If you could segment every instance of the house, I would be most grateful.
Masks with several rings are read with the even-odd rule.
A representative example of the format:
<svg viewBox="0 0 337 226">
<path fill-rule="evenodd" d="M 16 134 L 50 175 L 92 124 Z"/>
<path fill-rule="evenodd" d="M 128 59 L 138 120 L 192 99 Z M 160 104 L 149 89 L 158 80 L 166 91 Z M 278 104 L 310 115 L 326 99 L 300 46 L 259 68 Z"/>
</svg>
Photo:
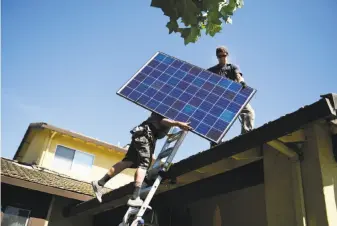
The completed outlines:
<svg viewBox="0 0 337 226">
<path fill-rule="evenodd" d="M 69 225 L 71 221 L 62 221 L 62 209 L 69 204 L 90 200 L 94 197 L 90 182 L 95 179 L 100 178 L 115 163 L 121 160 L 126 153 L 126 149 L 113 145 L 73 132 L 44 123 L 31 123 L 28 128 L 12 160 L 1 158 L 1 188 L 2 198 L 1 202 L 2 218 L 2 224 L 5 225 L 16 222 L 20 225 Z M 106 192 L 115 189 L 119 186 L 130 183 L 133 179 L 134 170 L 127 170 L 113 179 L 106 186 Z"/>
<path fill-rule="evenodd" d="M 151 225 L 170 226 L 222 226 L 333 226 L 337 224 L 337 94 L 322 95 L 319 100 L 257 128 L 250 132 L 236 137 L 208 150 L 203 151 L 173 164 L 166 176 L 172 183 L 164 183 L 160 185 L 151 203 L 153 211 L 146 214 L 145 218 Z M 111 164 L 102 159 L 109 158 L 113 161 L 117 161 L 123 157 L 125 150 L 81 135 L 42 123 L 30 125 L 13 160 L 2 159 L 2 221 L 10 219 L 25 225 L 53 225 L 110 226 L 119 224 L 127 208 L 125 204 L 133 188 L 131 176 L 133 172 L 126 172 L 117 180 L 124 185 L 111 191 L 108 187 L 103 196 L 103 202 L 99 203 L 93 196 L 89 183 L 76 172 L 78 168 L 89 176 L 103 173 Z M 94 160 L 90 160 L 89 155 L 82 159 L 79 167 L 74 159 L 70 167 L 68 159 L 73 159 L 77 150 L 95 155 Z M 74 150 L 71 155 L 60 150 L 60 159 L 56 158 L 59 145 L 61 150 L 68 148 Z M 65 167 L 54 166 L 54 161 Z M 90 175 L 88 168 L 93 161 Z M 68 175 L 62 170 L 67 166 Z"/>
<path fill-rule="evenodd" d="M 337 94 L 322 95 L 319 100 L 257 128 L 250 132 L 236 137 L 208 150 L 199 153 L 182 160 L 173 165 L 167 174 L 168 178 L 175 179 L 175 184 L 164 183 L 160 185 L 151 203 L 154 211 L 150 212 L 146 217 L 152 225 L 169 226 L 219 226 L 223 225 L 231 226 L 337 226 Z M 99 203 L 94 199 L 69 206 L 64 209 L 64 216 L 70 220 L 80 217 L 93 219 L 93 223 L 81 224 L 85 226 L 89 225 L 110 226 L 119 224 L 127 208 L 125 205 L 129 194 L 133 191 L 131 183 L 107 193 L 103 197 L 103 202 Z"/>
</svg>

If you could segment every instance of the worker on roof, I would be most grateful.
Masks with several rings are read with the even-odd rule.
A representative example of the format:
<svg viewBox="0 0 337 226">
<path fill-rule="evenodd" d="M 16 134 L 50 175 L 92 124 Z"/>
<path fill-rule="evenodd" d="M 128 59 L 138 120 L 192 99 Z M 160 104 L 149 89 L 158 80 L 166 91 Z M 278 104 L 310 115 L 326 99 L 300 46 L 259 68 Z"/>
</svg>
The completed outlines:
<svg viewBox="0 0 337 226">
<path fill-rule="evenodd" d="M 228 63 L 228 57 L 229 53 L 227 48 L 223 46 L 216 48 L 216 55 L 218 59 L 218 64 L 208 69 L 210 71 L 214 73 L 218 74 L 236 82 L 240 83 L 242 85 L 242 89 L 246 87 L 246 84 L 244 80 L 243 75 L 238 66 L 234 65 L 235 64 Z M 239 119 L 241 123 L 241 134 L 251 131 L 254 127 L 255 114 L 254 110 L 249 103 L 241 110 L 239 117 Z M 212 142 L 211 143 L 211 147 L 213 147 L 216 143 Z"/>
<path fill-rule="evenodd" d="M 165 118 L 155 113 L 152 113 L 149 118 L 130 131 L 132 135 L 131 143 L 124 159 L 112 166 L 106 174 L 99 180 L 91 182 L 95 195 L 99 202 L 102 202 L 102 190 L 105 184 L 112 178 L 117 175 L 126 168 L 137 168 L 135 173 L 134 190 L 132 197 L 128 201 L 128 206 L 138 207 L 142 205 L 143 201 L 140 197 L 140 189 L 152 161 L 152 156 L 155 149 L 156 141 L 165 137 L 168 133 L 171 127 L 176 126 L 183 130 L 191 130 L 189 123 L 181 122 Z"/>
</svg>

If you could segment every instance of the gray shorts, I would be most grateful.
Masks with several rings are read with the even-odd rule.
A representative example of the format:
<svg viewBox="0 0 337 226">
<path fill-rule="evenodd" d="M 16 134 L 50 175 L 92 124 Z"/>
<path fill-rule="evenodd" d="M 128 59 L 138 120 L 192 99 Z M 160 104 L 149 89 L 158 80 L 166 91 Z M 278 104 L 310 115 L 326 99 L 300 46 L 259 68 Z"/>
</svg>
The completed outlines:
<svg viewBox="0 0 337 226">
<path fill-rule="evenodd" d="M 150 167 L 154 150 L 154 145 L 151 139 L 151 137 L 144 135 L 140 135 L 138 136 L 134 136 L 132 137 L 132 141 L 127 152 L 125 157 L 124 157 L 123 161 L 129 161 L 133 162 L 131 168 L 141 168 L 146 170 Z"/>
</svg>

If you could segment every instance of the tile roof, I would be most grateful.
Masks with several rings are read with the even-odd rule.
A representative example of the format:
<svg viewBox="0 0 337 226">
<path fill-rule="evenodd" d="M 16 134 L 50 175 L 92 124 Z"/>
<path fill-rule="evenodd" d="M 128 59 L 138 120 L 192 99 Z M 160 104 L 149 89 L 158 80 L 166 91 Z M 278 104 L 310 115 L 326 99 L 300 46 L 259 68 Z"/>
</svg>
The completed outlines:
<svg viewBox="0 0 337 226">
<path fill-rule="evenodd" d="M 21 164 L 9 159 L 1 158 L 1 175 L 31 182 L 47 186 L 69 191 L 74 192 L 81 194 L 87 195 L 94 196 L 90 183 L 85 182 L 70 178 L 65 175 L 61 175 L 53 172 L 48 172 L 48 169 L 43 169 L 33 165 L 29 165 Z M 105 188 L 105 192 L 111 191 L 111 189 Z"/>
</svg>

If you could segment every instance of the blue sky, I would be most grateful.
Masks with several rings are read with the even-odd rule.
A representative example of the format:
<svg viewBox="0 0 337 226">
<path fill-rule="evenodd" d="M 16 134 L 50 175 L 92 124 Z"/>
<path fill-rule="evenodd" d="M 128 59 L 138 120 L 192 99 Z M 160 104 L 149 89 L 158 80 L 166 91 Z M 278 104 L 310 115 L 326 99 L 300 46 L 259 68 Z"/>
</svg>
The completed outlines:
<svg viewBox="0 0 337 226">
<path fill-rule="evenodd" d="M 182 39 L 176 35 L 169 35 L 166 26 L 167 19 L 158 8 L 150 8 L 150 1 L 113 1 L 109 0 L 95 1 L 71 0 L 73 1 L 2 0 L 2 25 L 2 157 L 12 158 L 30 122 L 46 122 L 62 128 L 69 129 L 110 143 L 123 145 L 129 142 L 130 138 L 129 130 L 149 116 L 147 111 L 116 95 L 116 91 L 157 51 L 162 51 L 207 69 L 216 63 L 215 48 L 219 45 L 225 45 L 229 48 L 231 61 L 239 65 L 248 84 L 258 90 L 251 103 L 256 112 L 256 127 L 318 100 L 320 94 L 337 92 L 336 58 L 337 50 L 337 1 L 327 0 L 323 2 L 298 0 L 272 1 L 263 0 L 245 1 L 244 7 L 236 12 L 232 25 L 225 25 L 222 32 L 213 38 L 204 36 L 198 43 L 184 46 Z M 208 141 L 190 133 L 176 156 L 176 161 L 209 148 Z M 239 134 L 240 128 L 238 120 L 224 139 L 229 139 Z"/>
</svg>

